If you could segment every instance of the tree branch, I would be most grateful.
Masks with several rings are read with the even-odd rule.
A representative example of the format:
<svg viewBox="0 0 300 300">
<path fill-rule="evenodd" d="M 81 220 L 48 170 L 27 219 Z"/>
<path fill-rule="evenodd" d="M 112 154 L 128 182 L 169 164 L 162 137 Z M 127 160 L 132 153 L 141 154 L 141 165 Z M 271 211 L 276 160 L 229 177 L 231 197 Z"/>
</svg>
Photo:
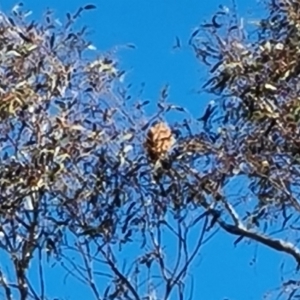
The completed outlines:
<svg viewBox="0 0 300 300">
<path fill-rule="evenodd" d="M 296 246 L 289 242 L 286 242 L 280 239 L 274 239 L 267 236 L 263 234 L 248 229 L 240 223 L 237 225 L 232 225 L 225 222 L 220 216 L 219 212 L 213 209 L 210 209 L 209 213 L 215 218 L 217 222 L 225 231 L 234 235 L 238 235 L 246 237 L 261 243 L 271 248 L 281 252 L 284 252 L 292 256 L 296 261 L 299 266 L 300 264 L 300 250 Z"/>
</svg>

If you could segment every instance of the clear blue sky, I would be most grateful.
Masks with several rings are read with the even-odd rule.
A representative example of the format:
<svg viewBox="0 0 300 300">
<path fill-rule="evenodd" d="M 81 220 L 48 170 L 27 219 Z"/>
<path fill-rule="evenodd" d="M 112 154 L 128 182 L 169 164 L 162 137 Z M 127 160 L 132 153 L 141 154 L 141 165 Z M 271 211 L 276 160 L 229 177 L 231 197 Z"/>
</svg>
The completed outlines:
<svg viewBox="0 0 300 300">
<path fill-rule="evenodd" d="M 199 117 L 208 101 L 211 100 L 210 96 L 200 95 L 195 92 L 201 85 L 205 76 L 202 66 L 198 64 L 191 50 L 187 45 L 187 41 L 192 30 L 211 15 L 221 4 L 229 5 L 229 1 L 216 0 L 204 1 L 188 0 L 109 0 L 105 1 L 61 0 L 24 0 L 25 8 L 33 10 L 35 18 L 39 18 L 40 14 L 48 7 L 53 8 L 59 17 L 64 16 L 66 12 L 74 12 L 80 5 L 92 3 L 97 5 L 98 9 L 83 14 L 80 22 L 89 26 L 94 32 L 90 38 L 98 49 L 105 51 L 116 45 L 131 43 L 135 44 L 138 49 L 120 51 L 120 63 L 126 69 L 130 69 L 127 79 L 138 90 L 142 82 L 146 84 L 143 97 L 156 102 L 160 90 L 164 84 L 170 84 L 170 101 L 186 106 L 195 117 Z M 235 300 L 254 300 L 261 299 L 262 293 L 279 283 L 279 266 L 282 261 L 281 255 L 263 247 L 242 243 L 237 247 L 233 246 L 234 239 L 221 232 L 216 236 L 205 246 L 195 261 L 191 270 L 195 280 L 195 290 L 193 299 L 216 300 L 226 299 Z M 88 299 L 83 288 L 74 281 L 64 286 L 57 272 L 53 269 L 49 269 L 49 290 L 53 296 L 69 296 L 70 300 Z M 239 13 L 245 14 L 249 8 L 254 15 L 260 11 L 255 0 L 238 0 Z M 7 11 L 17 2 L 10 0 L 5 0 L 0 6 L 1 10 Z M 172 50 L 176 35 L 181 39 L 184 47 L 180 50 Z M 256 254 L 257 264 L 250 266 L 252 259 Z M 32 269 L 33 276 L 36 271 Z"/>
</svg>

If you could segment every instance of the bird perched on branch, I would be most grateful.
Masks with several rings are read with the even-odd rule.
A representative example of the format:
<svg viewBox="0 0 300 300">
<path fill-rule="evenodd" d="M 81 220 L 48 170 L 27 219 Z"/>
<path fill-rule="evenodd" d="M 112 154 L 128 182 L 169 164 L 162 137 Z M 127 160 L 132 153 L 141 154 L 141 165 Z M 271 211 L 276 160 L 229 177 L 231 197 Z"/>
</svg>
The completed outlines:
<svg viewBox="0 0 300 300">
<path fill-rule="evenodd" d="M 166 123 L 162 122 L 157 122 L 152 125 L 148 131 L 147 134 L 146 140 L 144 145 L 147 151 L 149 159 L 153 162 L 155 163 L 160 160 L 164 158 L 169 150 L 171 149 L 175 142 L 175 139 L 173 135 L 172 131 L 168 125 Z"/>
</svg>

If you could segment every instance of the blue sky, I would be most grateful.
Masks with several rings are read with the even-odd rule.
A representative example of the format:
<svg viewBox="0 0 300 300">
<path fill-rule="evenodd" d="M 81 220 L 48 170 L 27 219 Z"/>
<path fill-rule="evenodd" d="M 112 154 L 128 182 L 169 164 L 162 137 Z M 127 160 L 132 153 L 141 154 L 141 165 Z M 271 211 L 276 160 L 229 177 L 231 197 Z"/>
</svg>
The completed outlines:
<svg viewBox="0 0 300 300">
<path fill-rule="evenodd" d="M 204 1 L 188 0 L 130 0 L 88 1 L 74 0 L 70 1 L 56 0 L 24 0 L 25 7 L 34 11 L 33 17 L 37 19 L 47 7 L 53 8 L 59 17 L 63 17 L 66 12 L 73 12 L 81 5 L 89 3 L 97 4 L 98 9 L 84 14 L 79 22 L 88 25 L 94 32 L 89 38 L 99 50 L 106 51 L 117 45 L 131 43 L 137 45 L 135 50 L 122 50 L 119 55 L 121 66 L 128 71 L 127 82 L 133 84 L 133 90 L 138 91 L 142 83 L 146 83 L 142 98 L 156 101 L 163 84 L 170 84 L 170 101 L 187 107 L 194 117 L 199 117 L 208 101 L 213 100 L 211 96 L 196 93 L 205 78 L 202 65 L 198 64 L 191 50 L 187 45 L 187 41 L 193 29 L 199 25 L 204 19 L 208 19 L 220 4 L 230 5 L 229 1 L 216 0 Z M 195 279 L 195 294 L 193 299 L 219 300 L 223 299 L 238 300 L 260 300 L 263 292 L 279 284 L 279 267 L 282 260 L 281 255 L 263 247 L 253 244 L 240 243 L 236 248 L 233 244 L 235 238 L 219 232 L 203 249 L 193 265 L 191 271 Z M 238 0 L 237 4 L 241 15 L 249 11 L 255 16 L 259 16 L 260 11 L 255 0 Z M 49 284 L 55 293 L 64 294 L 63 284 L 59 283 L 55 272 L 49 271 Z M 82 299 L 85 293 L 81 286 L 76 285 L 76 289 L 66 289 L 65 293 L 72 299 Z M 6 0 L 0 7 L 5 12 L 17 2 Z M 177 35 L 183 43 L 182 49 L 172 50 Z M 255 256 L 258 263 L 251 265 L 251 261 Z"/>
</svg>

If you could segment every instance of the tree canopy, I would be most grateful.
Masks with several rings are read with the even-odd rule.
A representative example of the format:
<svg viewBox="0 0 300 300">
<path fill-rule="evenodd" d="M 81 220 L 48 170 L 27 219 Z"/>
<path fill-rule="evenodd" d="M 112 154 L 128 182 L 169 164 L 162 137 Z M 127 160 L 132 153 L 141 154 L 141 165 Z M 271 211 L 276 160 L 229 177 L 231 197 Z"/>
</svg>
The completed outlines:
<svg viewBox="0 0 300 300">
<path fill-rule="evenodd" d="M 295 299 L 300 296 L 298 267 L 300 263 L 299 222 L 300 138 L 299 134 L 300 104 L 300 4 L 298 0 L 265 0 L 266 17 L 246 27 L 236 10 L 221 6 L 209 22 L 205 22 L 192 33 L 188 44 L 197 61 L 207 68 L 208 79 L 200 90 L 215 96 L 200 119 L 193 119 L 184 108 L 171 103 L 168 98 L 168 86 L 162 87 L 155 114 L 149 116 L 146 108 L 150 101 L 136 99 L 130 95 L 130 87 L 123 82 L 122 77 L 127 70 L 119 70 L 117 48 L 108 53 L 86 54 L 93 46 L 86 36 L 88 27 L 76 28 L 75 23 L 82 14 L 97 8 L 91 4 L 83 6 L 60 23 L 50 10 L 45 12 L 43 22 L 27 21 L 28 12 L 17 4 L 9 14 L 0 13 L 0 145 L 0 247 L 10 263 L 9 273 L 5 268 L 0 268 L 0 286 L 5 299 L 49 299 L 45 277 L 46 264 L 60 266 L 66 274 L 85 284 L 96 299 L 188 299 L 193 297 L 193 289 L 189 286 L 189 270 L 202 246 L 218 236 L 220 230 L 236 237 L 235 245 L 250 240 L 293 259 L 293 271 L 286 275 L 279 289 L 269 295 L 270 299 Z M 170 261 L 165 252 L 164 236 L 167 232 L 175 240 L 174 261 Z M 129 245 L 140 248 L 137 257 L 129 262 L 123 257 Z M 33 284 L 29 272 L 34 260 L 38 266 L 39 280 Z M 171 123 L 167 121 L 167 114 L 173 110 L 183 116 L 183 120 Z M 196 229 L 198 238 L 191 240 L 190 233 Z M 105 289 L 99 287 L 99 280 L 105 281 Z"/>
</svg>

